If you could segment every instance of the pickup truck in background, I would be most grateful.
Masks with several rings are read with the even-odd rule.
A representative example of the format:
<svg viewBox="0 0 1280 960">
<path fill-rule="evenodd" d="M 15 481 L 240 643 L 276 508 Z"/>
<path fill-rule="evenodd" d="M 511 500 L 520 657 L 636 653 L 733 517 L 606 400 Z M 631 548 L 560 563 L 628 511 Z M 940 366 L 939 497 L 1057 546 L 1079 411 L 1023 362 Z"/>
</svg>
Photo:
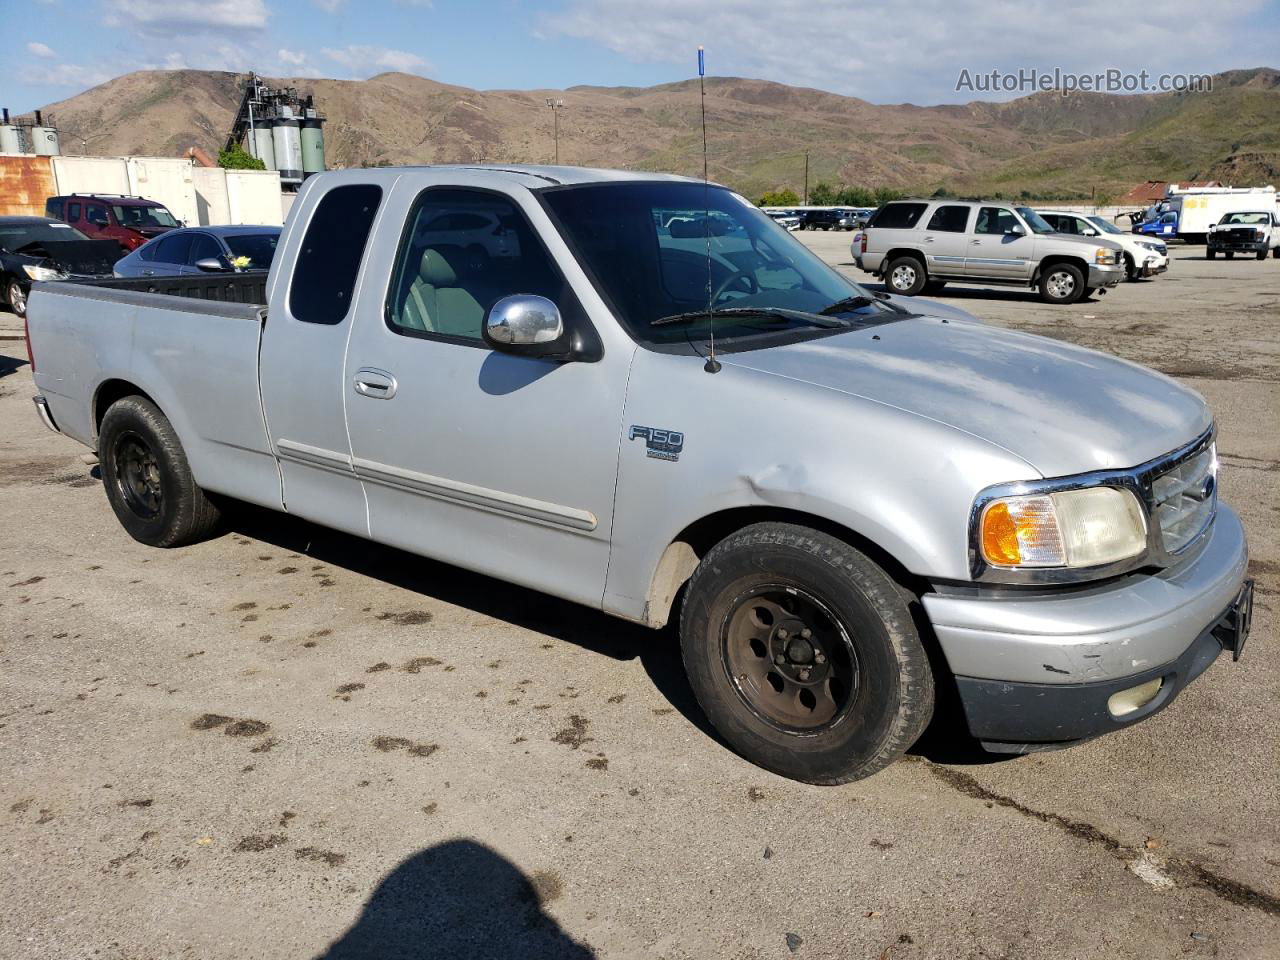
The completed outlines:
<svg viewBox="0 0 1280 960">
<path fill-rule="evenodd" d="M 148 280 L 37 284 L 31 296 L 29 345 L 44 423 L 98 452 L 107 500 L 127 532 L 143 543 L 170 548 L 212 535 L 225 499 L 244 500 L 578 602 L 657 629 L 677 617 L 684 664 L 702 709 L 731 746 L 762 767 L 811 783 L 839 783 L 875 773 L 911 747 L 940 703 L 957 701 L 970 734 L 995 752 L 1058 748 L 1132 725 L 1165 707 L 1226 648 L 1238 658 L 1248 632 L 1252 598 L 1243 525 L 1218 496 L 1213 416 L 1201 397 L 1171 379 L 1096 351 L 937 313 L 932 306 L 872 294 L 831 269 L 767 216 L 729 189 L 676 177 L 567 167 L 457 167 L 340 170 L 308 178 L 293 208 L 264 288 L 250 275 L 170 280 L 206 284 L 218 302 L 147 291 Z M 441 217 L 493 219 L 506 233 L 501 247 L 452 242 Z"/>
<path fill-rule="evenodd" d="M 1231 212 L 1209 228 L 1206 244 L 1206 257 L 1213 260 L 1220 251 L 1229 260 L 1237 253 L 1252 254 L 1258 260 L 1266 259 L 1269 252 L 1280 260 L 1280 213 L 1272 210 Z"/>
</svg>

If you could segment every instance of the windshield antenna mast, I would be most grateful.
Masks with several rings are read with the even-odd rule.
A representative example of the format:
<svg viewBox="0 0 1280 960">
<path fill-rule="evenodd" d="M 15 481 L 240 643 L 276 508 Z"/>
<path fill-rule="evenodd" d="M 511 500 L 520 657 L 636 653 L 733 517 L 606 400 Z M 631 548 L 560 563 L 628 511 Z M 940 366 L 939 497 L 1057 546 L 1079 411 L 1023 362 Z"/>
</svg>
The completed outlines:
<svg viewBox="0 0 1280 960">
<path fill-rule="evenodd" d="M 704 47 L 700 44 L 697 49 L 701 112 L 702 140 L 702 154 L 704 170 L 704 232 L 706 243 L 707 271 L 707 315 L 709 335 L 709 354 L 704 367 L 705 371 L 713 374 L 720 371 L 722 365 L 716 360 L 712 295 L 712 274 L 711 231 L 709 205 L 709 181 L 707 151 L 705 99 L 705 62 Z"/>
</svg>

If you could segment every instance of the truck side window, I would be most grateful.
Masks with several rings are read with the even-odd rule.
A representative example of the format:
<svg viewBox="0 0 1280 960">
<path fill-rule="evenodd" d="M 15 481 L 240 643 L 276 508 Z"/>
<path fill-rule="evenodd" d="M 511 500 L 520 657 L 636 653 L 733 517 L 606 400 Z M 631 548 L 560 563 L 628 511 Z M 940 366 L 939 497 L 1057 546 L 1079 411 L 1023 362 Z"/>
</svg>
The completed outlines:
<svg viewBox="0 0 1280 960">
<path fill-rule="evenodd" d="M 373 184 L 354 184 L 334 187 L 320 199 L 308 225 L 296 260 L 289 291 L 289 311 L 300 321 L 330 325 L 340 324 L 348 314 L 365 247 L 382 197 L 382 188 Z"/>
<path fill-rule="evenodd" d="M 948 232 L 964 232 L 968 223 L 969 207 L 956 205 L 945 205 L 937 208 L 931 218 L 926 229 L 933 231 Z"/>
<path fill-rule="evenodd" d="M 482 346 L 482 325 L 487 311 L 498 299 L 515 294 L 534 294 L 553 300 L 564 313 L 573 296 L 532 227 L 513 201 L 503 195 L 486 191 L 451 188 L 429 188 L 419 195 L 409 215 L 388 294 L 386 320 L 392 331 L 411 336 L 434 337 Z"/>
<path fill-rule="evenodd" d="M 81 204 L 77 202 L 68 203 L 68 221 L 74 223 L 80 220 L 81 212 Z"/>
<path fill-rule="evenodd" d="M 1011 211 L 1002 208 L 982 207 L 978 214 L 974 232 L 980 234 L 1003 235 L 1009 232 L 1013 228 L 1019 225 L 1017 220 Z"/>
</svg>

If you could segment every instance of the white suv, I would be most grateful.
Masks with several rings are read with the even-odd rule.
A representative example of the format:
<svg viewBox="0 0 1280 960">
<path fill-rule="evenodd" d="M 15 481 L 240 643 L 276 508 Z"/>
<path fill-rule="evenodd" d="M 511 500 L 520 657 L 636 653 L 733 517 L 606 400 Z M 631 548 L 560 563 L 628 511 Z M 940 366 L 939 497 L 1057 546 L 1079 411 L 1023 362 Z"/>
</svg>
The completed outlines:
<svg viewBox="0 0 1280 960">
<path fill-rule="evenodd" d="M 1127 280 L 1134 281 L 1163 273 L 1168 269 L 1169 259 L 1167 247 L 1164 242 L 1153 237 L 1138 235 L 1125 231 L 1100 216 L 1084 216 L 1076 213 L 1040 210 L 1039 215 L 1061 233 L 1074 236 L 1089 237 L 1103 237 L 1120 245 L 1124 252 L 1124 261 Z"/>
</svg>

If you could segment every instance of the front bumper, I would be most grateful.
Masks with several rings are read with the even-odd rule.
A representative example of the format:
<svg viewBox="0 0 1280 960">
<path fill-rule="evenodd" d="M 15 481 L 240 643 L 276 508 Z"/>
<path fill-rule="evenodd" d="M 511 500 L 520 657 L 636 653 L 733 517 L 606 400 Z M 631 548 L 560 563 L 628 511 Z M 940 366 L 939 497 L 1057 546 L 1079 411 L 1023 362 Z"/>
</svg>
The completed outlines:
<svg viewBox="0 0 1280 960">
<path fill-rule="evenodd" d="M 1091 288 L 1101 288 L 1114 286 L 1120 283 L 1125 277 L 1125 269 L 1123 264 L 1093 264 L 1089 266 L 1087 284 Z"/>
<path fill-rule="evenodd" d="M 1181 689 L 1212 663 L 1220 650 L 1221 622 L 1240 595 L 1249 557 L 1243 527 L 1234 511 L 1221 503 L 1210 535 L 1194 557 L 1156 575 L 1134 574 L 1109 584 L 1066 592 L 1045 590 L 1029 596 L 1010 591 L 973 594 L 927 594 L 922 600 L 959 690 L 970 732 L 980 740 L 1013 743 L 1068 743 L 1130 725 L 1167 705 Z M 1158 696 L 1141 709 L 1121 717 L 1112 716 L 1106 703 L 1113 694 L 1157 677 L 1166 678 Z"/>
<path fill-rule="evenodd" d="M 1229 241 L 1215 240 L 1211 234 L 1207 242 L 1207 249 L 1225 252 L 1250 252 L 1255 253 L 1263 251 L 1270 251 L 1269 241 L 1265 239 L 1250 241 Z"/>
</svg>

